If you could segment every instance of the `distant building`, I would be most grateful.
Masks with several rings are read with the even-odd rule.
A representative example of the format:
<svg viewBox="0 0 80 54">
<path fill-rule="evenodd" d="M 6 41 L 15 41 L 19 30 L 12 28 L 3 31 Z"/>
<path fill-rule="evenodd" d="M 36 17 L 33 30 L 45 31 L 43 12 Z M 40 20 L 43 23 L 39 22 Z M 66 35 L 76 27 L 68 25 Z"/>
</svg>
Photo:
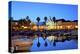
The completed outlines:
<svg viewBox="0 0 80 54">
<path fill-rule="evenodd" d="M 51 22 L 51 20 L 46 23 L 47 29 L 49 30 L 52 29 L 50 30 L 55 29 L 57 30 L 62 29 L 78 29 L 78 22 L 76 21 L 66 21 L 62 19 L 63 20 L 56 20 L 55 24 L 52 20 Z"/>
<path fill-rule="evenodd" d="M 45 25 L 45 22 L 41 22 L 37 23 L 31 22 L 30 24 L 28 23 L 27 22 L 22 24 L 22 25 L 17 21 L 15 21 L 11 22 L 11 29 L 16 31 L 17 30 L 36 30 L 34 31 L 38 30 L 38 24 L 39 26 L 40 31 L 42 31 L 46 29 L 47 30 L 64 30 L 68 29 L 66 30 L 70 29 L 68 30 L 73 29 L 78 29 L 78 21 L 77 20 L 71 21 L 66 21 L 63 19 L 59 19 L 61 20 L 56 20 L 55 22 L 51 20 L 48 20 Z"/>
</svg>

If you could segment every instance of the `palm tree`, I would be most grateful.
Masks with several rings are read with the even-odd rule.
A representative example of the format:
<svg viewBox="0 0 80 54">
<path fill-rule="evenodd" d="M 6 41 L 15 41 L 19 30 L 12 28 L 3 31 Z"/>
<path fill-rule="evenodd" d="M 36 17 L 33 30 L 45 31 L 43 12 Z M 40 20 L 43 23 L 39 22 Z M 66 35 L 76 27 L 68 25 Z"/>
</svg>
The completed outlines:
<svg viewBox="0 0 80 54">
<path fill-rule="evenodd" d="M 56 43 L 54 39 L 53 46 L 56 46 Z"/>
<path fill-rule="evenodd" d="M 47 17 L 45 15 L 44 19 L 45 23 L 45 27 L 46 27 L 46 25 Z M 45 28 L 45 33 L 46 33 L 46 29 Z"/>
<path fill-rule="evenodd" d="M 56 17 L 53 17 L 52 19 L 54 23 L 55 24 L 56 24 Z M 56 26 L 57 25 L 55 25 L 55 26 Z M 56 29 L 57 29 L 57 28 L 56 27 Z"/>
<path fill-rule="evenodd" d="M 27 16 L 26 19 L 28 22 L 29 23 L 31 23 L 31 19 L 30 21 L 29 16 Z"/>
<path fill-rule="evenodd" d="M 55 24 L 56 20 L 56 17 L 53 17 L 52 19 L 54 22 Z"/>
<path fill-rule="evenodd" d="M 28 21 L 29 17 L 30 16 L 26 16 L 26 20 Z"/>
<path fill-rule="evenodd" d="M 38 39 L 37 47 L 40 47 L 39 36 Z"/>
<path fill-rule="evenodd" d="M 37 19 L 36 19 L 38 22 L 39 24 L 40 18 L 41 17 L 37 17 Z"/>
<path fill-rule="evenodd" d="M 24 19 L 20 19 L 19 22 L 20 25 L 22 25 L 27 21 Z"/>
<path fill-rule="evenodd" d="M 37 25 L 38 27 L 38 32 L 39 30 L 39 25 L 40 17 L 36 17 L 38 18 L 36 19 L 38 23 Z"/>
<path fill-rule="evenodd" d="M 45 27 L 46 27 L 47 17 L 45 15 L 44 19 L 45 23 Z M 44 44 L 46 48 L 47 46 L 48 45 L 46 41 L 45 40 L 45 44 Z M 45 30 L 45 35 L 46 33 L 46 28 Z M 46 38 L 45 36 L 44 41 Z"/>
<path fill-rule="evenodd" d="M 46 48 L 47 46 L 48 45 L 46 41 L 45 40 L 45 44 L 44 44 Z"/>
<path fill-rule="evenodd" d="M 46 24 L 47 19 L 46 15 L 44 18 Z"/>
<path fill-rule="evenodd" d="M 39 25 L 40 17 L 36 17 L 38 18 L 36 19 L 38 23 L 37 25 L 38 27 L 38 32 L 39 30 Z M 39 36 L 38 39 L 37 47 L 40 47 Z"/>
<path fill-rule="evenodd" d="M 55 16 L 52 18 L 52 20 L 54 23 L 55 24 L 55 27 L 56 27 L 56 17 Z M 54 46 L 56 45 L 55 39 L 53 43 Z M 57 28 L 56 28 L 57 29 Z"/>
</svg>

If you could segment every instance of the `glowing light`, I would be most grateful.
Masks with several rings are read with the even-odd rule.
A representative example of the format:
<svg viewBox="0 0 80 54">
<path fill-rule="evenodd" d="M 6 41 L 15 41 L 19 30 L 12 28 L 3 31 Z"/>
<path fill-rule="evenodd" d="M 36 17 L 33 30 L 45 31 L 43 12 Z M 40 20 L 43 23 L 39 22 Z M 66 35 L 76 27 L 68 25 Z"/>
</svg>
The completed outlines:
<svg viewBox="0 0 80 54">
<path fill-rule="evenodd" d="M 78 28 L 78 26 L 75 26 L 75 28 Z"/>
<path fill-rule="evenodd" d="M 20 27 L 25 27 L 23 25 Z"/>
<path fill-rule="evenodd" d="M 59 29 L 59 26 L 57 26 L 57 29 Z"/>
<path fill-rule="evenodd" d="M 15 24 L 18 25 L 17 21 Z"/>
<path fill-rule="evenodd" d="M 60 29 L 62 29 L 62 26 L 60 26 Z"/>
<path fill-rule="evenodd" d="M 29 28 L 25 26 L 24 26 L 24 28 Z"/>
<path fill-rule="evenodd" d="M 70 27 L 71 26 L 67 26 L 69 30 Z"/>
<path fill-rule="evenodd" d="M 32 30 L 33 28 L 33 30 L 37 30 L 37 26 L 33 26 Z"/>
<path fill-rule="evenodd" d="M 53 26 L 48 26 L 49 31 L 51 29 L 53 29 Z"/>
<path fill-rule="evenodd" d="M 39 29 L 44 29 L 44 26 L 40 26 Z"/>
<path fill-rule="evenodd" d="M 29 27 L 26 26 L 21 26 L 25 29 Z"/>
<path fill-rule="evenodd" d="M 16 29 L 14 26 L 13 29 Z"/>
<path fill-rule="evenodd" d="M 54 36 L 50 36 L 46 38 L 50 41 L 53 41 L 58 38 Z"/>
</svg>

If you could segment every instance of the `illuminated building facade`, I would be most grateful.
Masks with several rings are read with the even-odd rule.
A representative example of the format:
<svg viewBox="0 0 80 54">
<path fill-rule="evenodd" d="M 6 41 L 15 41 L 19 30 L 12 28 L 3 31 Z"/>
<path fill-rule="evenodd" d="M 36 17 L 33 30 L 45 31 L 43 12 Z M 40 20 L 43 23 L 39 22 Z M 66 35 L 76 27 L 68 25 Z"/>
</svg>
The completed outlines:
<svg viewBox="0 0 80 54">
<path fill-rule="evenodd" d="M 39 26 L 39 30 L 42 31 L 45 29 L 48 30 L 68 30 L 73 29 L 71 30 L 76 29 L 78 29 L 78 22 L 70 21 L 64 21 L 64 22 L 60 20 L 56 21 L 56 22 L 49 20 L 47 23 L 46 21 L 46 25 L 42 24 L 42 25 L 37 26 L 34 22 L 29 25 L 28 23 L 21 25 L 17 22 L 12 22 L 12 29 L 17 30 L 33 30 L 37 31 L 38 29 Z"/>
</svg>

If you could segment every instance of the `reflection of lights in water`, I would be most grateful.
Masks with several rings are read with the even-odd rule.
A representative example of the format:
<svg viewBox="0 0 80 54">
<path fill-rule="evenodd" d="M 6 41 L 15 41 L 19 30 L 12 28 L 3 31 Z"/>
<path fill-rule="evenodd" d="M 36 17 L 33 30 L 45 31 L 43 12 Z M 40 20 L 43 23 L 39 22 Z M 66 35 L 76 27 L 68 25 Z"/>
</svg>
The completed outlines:
<svg viewBox="0 0 80 54">
<path fill-rule="evenodd" d="M 43 36 L 44 41 L 46 38 L 46 36 Z"/>
<path fill-rule="evenodd" d="M 33 36 L 36 38 L 39 36 L 35 35 Z"/>
<path fill-rule="evenodd" d="M 50 36 L 46 38 L 50 41 L 54 41 L 55 40 L 55 36 Z"/>
<path fill-rule="evenodd" d="M 31 51 L 46 51 L 46 50 L 64 50 L 64 49 L 76 49 L 77 48 L 77 43 L 74 40 L 68 41 L 67 40 L 65 42 L 56 42 L 56 41 L 52 41 L 52 42 L 51 41 L 50 42 L 48 38 L 50 37 L 48 36 L 47 39 L 44 41 L 42 37 L 39 37 L 39 41 L 41 45 L 40 45 L 40 47 L 38 47 L 36 45 L 37 44 L 38 38 L 35 39 L 33 40 L 33 44 L 32 47 L 30 48 Z M 46 40 L 47 44 L 45 43 Z M 51 40 L 52 38 L 50 38 Z M 52 36 L 51 36 L 52 37 Z M 67 47 L 68 46 L 68 47 Z"/>
</svg>

